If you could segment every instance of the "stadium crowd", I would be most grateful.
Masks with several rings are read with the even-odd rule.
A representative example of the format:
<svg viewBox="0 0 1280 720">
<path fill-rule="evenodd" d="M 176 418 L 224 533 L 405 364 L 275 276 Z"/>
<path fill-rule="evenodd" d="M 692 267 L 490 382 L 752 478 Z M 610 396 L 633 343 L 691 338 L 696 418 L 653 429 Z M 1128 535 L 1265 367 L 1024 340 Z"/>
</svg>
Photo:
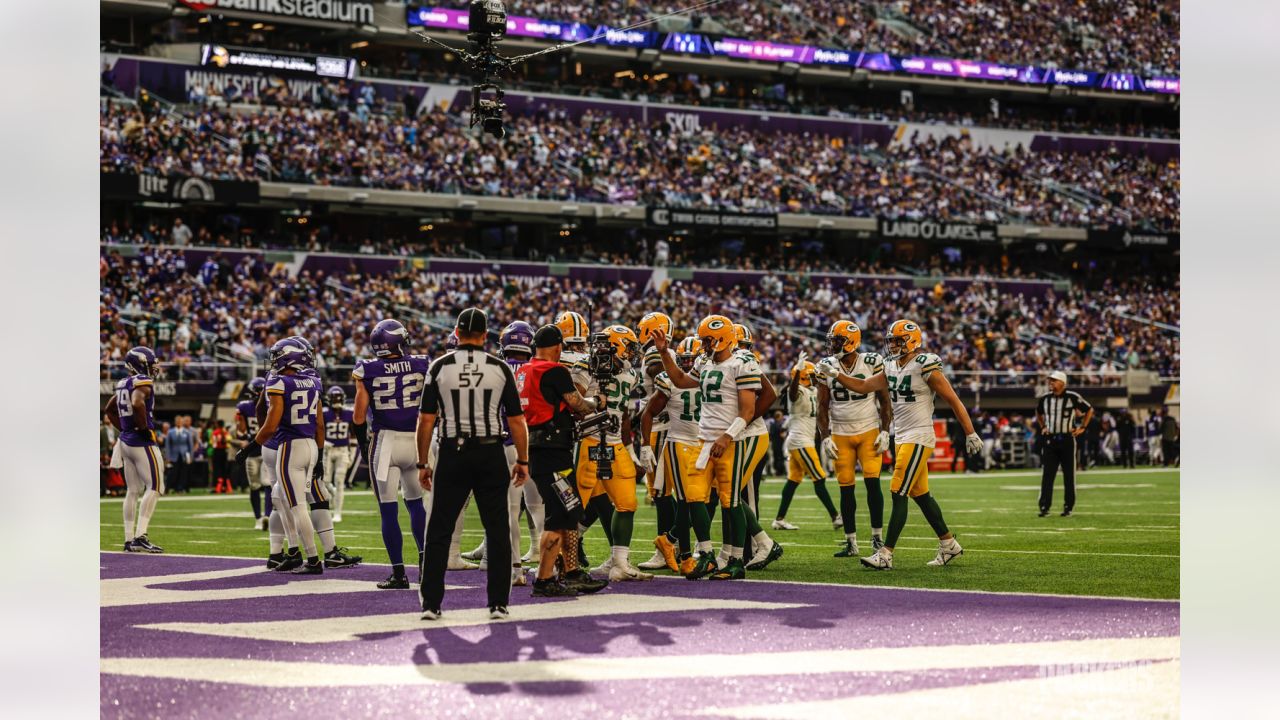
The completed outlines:
<svg viewBox="0 0 1280 720">
<path fill-rule="evenodd" d="M 282 266 L 270 268 L 252 255 L 232 266 L 217 256 L 191 268 L 181 250 L 148 247 L 129 259 L 107 246 L 102 255 L 100 314 L 101 363 L 105 375 L 133 344 L 153 346 L 163 361 L 181 365 L 215 358 L 215 348 L 232 357 L 265 360 L 268 346 L 279 337 L 300 333 L 316 345 L 319 364 L 339 379 L 358 358 L 367 357 L 367 329 L 384 317 L 395 316 L 408 324 L 420 352 L 438 353 L 445 336 L 427 325 L 432 318 L 451 316 L 471 305 L 489 310 L 494 328 L 519 318 L 535 324 L 549 323 L 557 312 L 595 303 L 597 322 L 618 321 L 634 325 L 645 312 L 658 308 L 670 313 L 683 334 L 702 317 L 715 311 L 754 324 L 765 367 L 774 371 L 787 368 L 801 349 L 818 356 L 826 329 L 834 320 L 848 316 L 865 328 L 868 347 L 878 348 L 879 329 L 905 314 L 922 322 L 929 343 L 952 371 L 998 371 L 984 381 L 1028 385 L 1042 368 L 1051 366 L 1085 373 L 1082 383 L 1118 382 L 1117 372 L 1126 367 L 1154 369 L 1164 376 L 1179 375 L 1179 336 L 1130 316 L 1177 324 L 1180 286 L 1178 282 L 1136 277 L 1108 281 L 1094 291 L 1075 286 L 1065 293 L 1021 294 L 1002 292 L 980 280 L 963 287 L 906 288 L 886 281 L 849 281 L 847 286 L 811 283 L 805 275 L 768 275 L 762 282 L 715 288 L 680 281 L 659 289 L 612 283 L 592 284 L 560 278 L 532 279 L 474 275 L 443 276 L 409 268 L 380 276 L 356 271 L 328 276 L 304 270 L 292 278 Z"/>
<path fill-rule="evenodd" d="M 804 133 L 763 133 L 735 126 L 682 134 L 663 121 L 651 125 L 589 110 L 576 120 L 554 107 L 510 119 L 507 139 L 498 142 L 480 141 L 454 116 L 438 110 L 407 119 L 376 114 L 294 109 L 243 114 L 208 107 L 177 113 L 150 112 L 126 104 L 103 102 L 100 114 L 100 169 L 185 174 L 231 179 L 259 177 L 263 160 L 272 168 L 270 178 L 289 182 L 542 199 L 725 208 L 752 211 L 805 212 L 869 217 L 959 219 L 992 222 L 1006 219 L 1069 225 L 1115 224 L 1170 229 L 1179 225 L 1179 164 L 1114 153 L 1083 154 L 975 147 L 969 138 L 936 139 L 915 134 L 893 145 L 853 144 L 844 138 Z M 1061 176 L 1069 179 L 1072 195 L 1053 190 Z"/>
</svg>

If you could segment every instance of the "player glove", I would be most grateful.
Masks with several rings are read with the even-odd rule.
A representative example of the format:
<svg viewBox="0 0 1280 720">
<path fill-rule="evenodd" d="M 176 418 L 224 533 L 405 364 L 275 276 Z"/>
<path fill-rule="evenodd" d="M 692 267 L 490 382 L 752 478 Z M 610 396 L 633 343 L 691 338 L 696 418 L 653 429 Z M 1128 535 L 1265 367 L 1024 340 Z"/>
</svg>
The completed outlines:
<svg viewBox="0 0 1280 720">
<path fill-rule="evenodd" d="M 351 424 L 351 432 L 359 447 L 362 457 L 368 458 L 368 423 Z"/>
<path fill-rule="evenodd" d="M 323 467 L 323 462 L 324 448 L 318 448 L 317 455 L 317 459 L 312 472 L 312 481 L 317 482 L 322 481 L 324 472 Z"/>
<path fill-rule="evenodd" d="M 255 448 L 260 448 L 260 445 L 252 438 L 247 444 L 236 453 L 234 460 L 236 463 L 242 465 L 246 463 L 247 459 L 253 455 Z"/>
<path fill-rule="evenodd" d="M 802 371 L 807 360 L 807 353 L 803 351 L 799 353 L 799 354 L 791 370 L 792 377 L 797 376 Z"/>
<path fill-rule="evenodd" d="M 646 445 L 641 448 L 640 453 L 640 463 L 648 472 L 652 473 L 656 472 L 656 458 L 652 448 Z"/>
<path fill-rule="evenodd" d="M 828 380 L 836 378 L 840 374 L 839 370 L 830 364 L 825 362 L 815 364 L 815 373 L 824 380 Z"/>
<path fill-rule="evenodd" d="M 880 431 L 873 445 L 873 447 L 877 453 L 882 454 L 888 450 L 890 442 L 890 437 L 888 431 Z"/>
<path fill-rule="evenodd" d="M 970 455 L 975 455 L 979 453 L 983 450 L 984 445 L 983 441 L 976 432 L 967 435 L 965 441 L 966 452 Z"/>
<path fill-rule="evenodd" d="M 826 437 L 822 443 L 822 449 L 828 456 L 834 460 L 838 457 L 838 452 L 837 445 L 832 437 Z"/>
</svg>

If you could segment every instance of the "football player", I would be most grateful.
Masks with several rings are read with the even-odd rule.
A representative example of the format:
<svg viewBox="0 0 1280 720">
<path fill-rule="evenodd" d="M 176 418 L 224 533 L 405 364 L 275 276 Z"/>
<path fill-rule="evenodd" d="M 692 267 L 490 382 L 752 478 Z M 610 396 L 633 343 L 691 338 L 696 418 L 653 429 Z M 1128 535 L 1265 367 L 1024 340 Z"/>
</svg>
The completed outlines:
<svg viewBox="0 0 1280 720">
<path fill-rule="evenodd" d="M 641 569 L 650 570 L 667 566 L 676 571 L 674 545 L 665 540 L 676 529 L 676 502 L 667 479 L 664 464 L 657 460 L 664 448 L 669 425 L 669 416 L 665 409 L 665 396 L 663 396 L 664 407 L 659 407 L 652 416 L 641 412 L 642 423 L 640 457 L 640 464 L 645 471 L 647 489 L 655 507 L 657 516 L 657 531 L 654 556 L 637 566 Z M 674 332 L 674 324 L 669 316 L 661 312 L 650 312 L 640 320 L 638 336 L 643 354 L 643 372 L 641 378 L 647 410 L 657 396 L 656 379 L 663 371 L 661 357 L 653 347 L 652 334 L 655 329 L 660 329 L 670 338 Z"/>
<path fill-rule="evenodd" d="M 889 435 L 893 414 L 889 392 L 883 389 L 863 394 L 857 393 L 830 379 L 824 379 L 818 386 L 817 427 L 824 451 L 833 459 L 840 492 L 840 510 L 846 541 L 843 548 L 835 553 L 835 557 L 859 557 L 856 528 L 856 486 L 855 465 L 861 465 L 870 518 L 873 551 L 882 546 L 883 500 L 880 482 L 883 455 L 889 449 Z M 850 320 L 837 320 L 826 334 L 830 355 L 818 363 L 860 379 L 867 379 L 884 372 L 884 360 L 875 352 L 859 352 L 862 331 Z"/>
<path fill-rule="evenodd" d="M 939 356 L 922 351 L 922 335 L 919 325 L 910 320 L 900 320 L 892 324 L 887 334 L 887 357 L 883 371 L 865 380 L 846 374 L 841 366 L 824 365 L 818 372 L 851 391 L 866 395 L 882 390 L 888 390 L 893 406 L 893 425 L 895 441 L 895 466 L 890 488 L 893 504 L 885 543 L 873 555 L 860 559 L 865 566 L 876 569 L 892 569 L 894 548 L 907 520 L 908 496 L 914 500 L 939 539 L 938 551 L 930 566 L 944 566 L 964 551 L 947 527 L 939 506 L 929 491 L 927 464 L 936 440 L 933 422 L 934 394 L 940 395 L 952 410 L 966 433 L 966 448 L 972 455 L 982 451 L 982 440 L 974 430 L 968 413 L 942 371 Z"/>
<path fill-rule="evenodd" d="M 786 515 L 797 488 L 807 474 L 812 479 L 815 493 L 827 511 L 835 527 L 840 528 L 841 522 L 825 484 L 828 475 L 821 465 L 815 441 L 817 403 L 814 385 L 814 364 L 808 361 L 806 354 L 802 352 L 793 367 L 787 392 L 790 409 L 787 425 L 788 431 L 784 445 L 788 460 L 787 482 L 784 486 L 776 518 L 771 525 L 775 530 L 797 530 L 797 526 L 786 521 Z"/>
<path fill-rule="evenodd" d="M 588 363 L 589 357 L 587 344 L 591 331 L 585 319 L 578 313 L 571 311 L 558 313 L 554 323 L 561 332 L 564 339 L 564 348 L 559 362 L 570 370 L 571 378 L 581 394 L 585 397 L 591 381 Z"/>
<path fill-rule="evenodd" d="M 149 348 L 140 346 L 132 349 L 125 355 L 124 363 L 129 376 L 119 381 L 104 408 L 107 419 L 120 433 L 118 443 L 122 454 L 126 491 L 123 508 L 125 542 L 123 548 L 125 552 L 163 553 L 163 549 L 149 542 L 147 529 L 160 495 L 164 492 L 163 468 L 164 461 L 158 447 L 154 431 L 154 379 L 159 372 L 155 353 Z"/>
<path fill-rule="evenodd" d="M 653 576 L 634 567 L 629 560 L 629 547 L 632 537 L 637 506 L 636 489 L 636 462 L 629 447 L 632 433 L 631 420 L 628 408 L 632 390 L 641 384 L 639 376 L 632 368 L 631 363 L 639 354 L 639 343 L 636 334 L 627 326 L 611 325 L 603 331 L 614 350 L 611 378 L 602 382 L 592 379 L 591 395 L 603 395 L 607 412 L 618 419 L 618 430 L 607 432 L 602 445 L 598 434 L 589 435 L 580 440 L 575 471 L 577 486 L 584 507 L 593 499 L 597 506 L 606 498 L 613 512 L 600 514 L 601 522 L 610 524 L 606 535 L 611 547 L 611 557 L 593 572 L 607 572 L 610 582 L 650 580 Z M 611 464 L 612 475 L 611 479 L 600 479 L 597 472 L 601 456 L 605 456 Z"/>
<path fill-rule="evenodd" d="M 325 396 L 324 417 L 326 444 L 323 481 L 334 499 L 332 517 L 334 522 L 341 522 L 346 486 L 350 473 L 354 471 L 353 450 L 350 440 L 350 432 L 353 416 L 353 410 L 346 406 L 346 395 L 342 387 L 335 385 L 328 389 Z"/>
<path fill-rule="evenodd" d="M 692 471 L 682 478 L 691 516 L 691 522 L 698 540 L 698 556 L 687 578 L 696 579 L 709 575 L 714 579 L 740 579 L 746 577 L 743 553 L 747 537 L 752 537 L 756 551 L 753 563 L 761 570 L 782 555 L 782 548 L 760 528 L 754 514 L 742 506 L 742 491 L 767 451 L 768 439 L 767 430 L 757 411 L 757 402 L 763 389 L 762 372 L 753 354 L 737 349 L 737 337 L 731 321 L 722 315 L 710 315 L 702 320 L 697 331 L 703 354 L 697 377 L 683 372 L 668 349 L 668 338 L 659 330 L 654 332 L 655 347 L 661 353 L 665 371 L 674 387 L 688 389 L 699 388 L 702 401 L 699 428 L 700 446 L 679 446 L 678 451 L 685 455 L 697 452 Z M 705 508 L 712 483 L 717 487 L 722 509 L 723 545 L 728 548 L 726 564 L 713 572 L 715 560 L 710 550 L 710 519 Z"/>
<path fill-rule="evenodd" d="M 672 385 L 668 374 L 664 370 L 654 380 L 655 391 L 650 397 L 642 413 L 642 432 L 647 433 L 656 416 L 666 415 L 669 419 L 665 440 L 659 447 L 662 483 L 662 491 L 669 497 L 674 496 L 674 524 L 671 530 L 661 532 L 654 542 L 657 549 L 656 558 L 639 566 L 643 569 L 655 569 L 665 566 L 683 575 L 691 571 L 695 564 L 690 543 L 690 515 L 682 479 L 691 468 L 687 466 L 696 458 L 696 452 L 680 452 L 679 447 L 697 447 L 702 442 L 698 438 L 701 403 L 701 394 L 698 388 L 679 388 Z M 692 375 L 699 352 L 699 343 L 696 337 L 691 336 L 683 339 L 676 348 L 676 364 L 686 373 Z"/>
<path fill-rule="evenodd" d="M 236 406 L 235 424 L 238 447 L 249 449 L 244 461 L 244 467 L 250 491 L 250 500 L 255 519 L 255 526 L 265 532 L 268 528 L 268 519 L 272 511 L 270 487 L 265 481 L 262 471 L 261 447 L 252 442 L 259 427 L 256 406 L 267 382 L 261 377 L 255 377 L 246 385 L 241 399 Z M 265 513 L 262 505 L 262 491 L 265 487 Z M 238 460 L 241 454 L 237 453 Z"/>
<path fill-rule="evenodd" d="M 352 432 L 368 465 L 372 485 L 379 508 L 382 536 L 392 567 L 392 574 L 376 586 L 381 589 L 409 589 L 403 558 L 403 538 L 398 515 L 397 494 L 402 492 L 410 520 L 412 533 L 420 558 L 425 534 L 427 516 L 423 501 L 423 489 L 417 480 L 418 454 L 416 440 L 417 416 L 430 362 L 426 357 L 410 355 L 408 351 L 409 339 L 405 325 L 393 319 L 385 319 L 375 325 L 369 334 L 369 344 L 376 357 L 358 362 L 352 373 L 356 388 L 352 425 Z"/>
</svg>

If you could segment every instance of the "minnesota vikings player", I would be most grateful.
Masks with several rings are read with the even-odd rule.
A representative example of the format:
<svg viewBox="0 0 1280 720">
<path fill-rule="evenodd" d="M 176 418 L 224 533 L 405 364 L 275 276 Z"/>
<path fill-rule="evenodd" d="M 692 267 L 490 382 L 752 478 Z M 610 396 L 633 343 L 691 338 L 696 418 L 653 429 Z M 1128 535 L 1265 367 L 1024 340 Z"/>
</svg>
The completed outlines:
<svg viewBox="0 0 1280 720">
<path fill-rule="evenodd" d="M 242 448 L 250 448 L 243 459 L 250 492 L 250 501 L 255 517 L 254 526 L 264 531 L 268 530 L 268 519 L 272 511 L 270 487 L 263 477 L 261 447 L 252 442 L 259 428 L 256 406 L 267 382 L 261 377 L 255 377 L 245 387 L 242 398 L 236 405 L 235 427 Z M 266 488 L 265 513 L 262 505 L 262 491 Z"/>
<path fill-rule="evenodd" d="M 116 383 L 115 391 L 103 410 L 108 419 L 120 432 L 119 441 L 123 456 L 126 491 L 123 510 L 125 540 L 123 548 L 126 552 L 162 553 L 163 549 L 151 543 L 147 536 L 147 529 L 159 496 L 164 493 L 163 460 L 156 443 L 153 414 L 154 400 L 153 384 L 158 368 L 156 357 L 151 349 L 139 346 L 132 349 L 125 355 L 124 364 L 130 375 Z"/>
<path fill-rule="evenodd" d="M 383 541 L 392 565 L 392 574 L 376 586 L 381 589 L 409 589 L 409 583 L 404 567 L 402 534 L 398 518 L 397 492 L 403 492 L 405 506 L 409 513 L 412 533 L 420 557 L 425 534 L 427 514 L 423 502 L 423 489 L 417 480 L 417 456 L 416 433 L 418 409 L 430 363 L 425 356 L 408 355 L 409 336 L 404 325 L 392 318 L 376 323 L 369 336 L 369 344 L 376 357 L 358 362 L 352 374 L 357 389 L 351 427 L 362 454 L 367 460 L 375 497 L 379 505 Z"/>
<path fill-rule="evenodd" d="M 350 441 L 350 431 L 353 415 L 353 410 L 345 406 L 346 396 L 342 387 L 334 385 L 326 391 L 324 415 L 326 442 L 325 459 L 323 481 L 333 497 L 333 522 L 341 522 L 346 485 L 349 479 L 348 475 L 355 467 L 353 460 L 353 448 Z"/>
</svg>

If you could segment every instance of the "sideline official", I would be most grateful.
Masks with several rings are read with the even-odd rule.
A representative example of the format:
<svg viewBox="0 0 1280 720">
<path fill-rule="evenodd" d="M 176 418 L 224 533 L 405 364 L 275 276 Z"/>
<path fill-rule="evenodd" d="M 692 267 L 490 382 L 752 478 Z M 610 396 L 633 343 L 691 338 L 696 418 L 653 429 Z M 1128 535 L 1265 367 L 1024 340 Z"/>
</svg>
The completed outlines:
<svg viewBox="0 0 1280 720">
<path fill-rule="evenodd" d="M 1075 502 L 1075 488 L 1076 438 L 1083 433 L 1093 416 L 1093 408 L 1078 392 L 1066 390 L 1066 374 L 1060 371 L 1053 371 L 1049 376 L 1051 392 L 1038 397 L 1036 415 L 1042 437 L 1043 476 L 1039 500 L 1039 517 L 1048 515 L 1052 502 L 1055 481 L 1059 465 L 1062 469 L 1064 480 L 1064 503 L 1061 517 L 1071 516 Z M 1082 418 L 1081 422 L 1076 423 L 1077 418 Z"/>
<path fill-rule="evenodd" d="M 431 364 L 421 402 L 416 438 L 419 458 L 427 458 L 437 420 L 440 425 L 439 451 L 435 467 L 419 462 L 419 478 L 423 488 L 435 492 L 426 533 L 421 581 L 422 619 L 440 619 L 451 536 L 469 493 L 474 495 L 491 558 L 508 558 L 511 554 L 507 497 L 509 485 L 521 486 L 528 478 L 528 433 L 514 377 L 506 362 L 483 351 L 488 325 L 484 311 L 471 307 L 460 314 L 455 329 L 459 342 L 457 349 L 441 357 Z M 490 562 L 487 571 L 487 588 L 490 619 L 507 619 L 511 572 L 507 562 Z M 515 467 L 508 473 L 500 414 L 506 415 L 516 453 Z"/>
</svg>

